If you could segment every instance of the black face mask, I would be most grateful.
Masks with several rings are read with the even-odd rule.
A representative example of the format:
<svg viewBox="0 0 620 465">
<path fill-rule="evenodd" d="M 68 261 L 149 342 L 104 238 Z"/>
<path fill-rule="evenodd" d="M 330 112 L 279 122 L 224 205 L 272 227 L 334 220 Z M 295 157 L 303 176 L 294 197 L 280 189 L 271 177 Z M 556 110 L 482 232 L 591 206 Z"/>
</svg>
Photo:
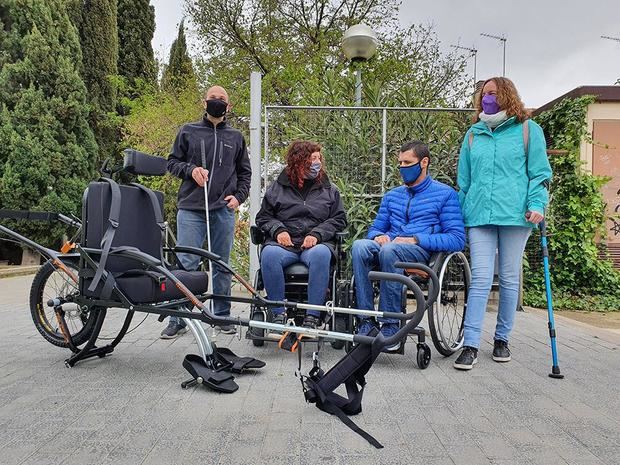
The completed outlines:
<svg viewBox="0 0 620 465">
<path fill-rule="evenodd" d="M 210 99 L 206 101 L 207 104 L 206 109 L 206 113 L 210 115 L 215 118 L 219 118 L 225 116 L 228 106 L 227 102 L 221 99 Z"/>
</svg>

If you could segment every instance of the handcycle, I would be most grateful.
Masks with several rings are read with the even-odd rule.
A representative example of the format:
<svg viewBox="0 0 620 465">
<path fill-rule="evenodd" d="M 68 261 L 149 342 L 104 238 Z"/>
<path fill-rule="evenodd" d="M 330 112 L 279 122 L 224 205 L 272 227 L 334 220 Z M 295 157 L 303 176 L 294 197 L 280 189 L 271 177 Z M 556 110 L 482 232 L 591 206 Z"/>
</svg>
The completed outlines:
<svg viewBox="0 0 620 465">
<path fill-rule="evenodd" d="M 58 330 L 52 331 L 41 322 L 46 334 L 54 334 L 56 345 L 69 348 L 73 354 L 64 362 L 67 367 L 73 367 L 80 361 L 94 357 L 102 358 L 113 352 L 126 334 L 135 313 L 155 314 L 162 318 L 173 315 L 185 320 L 196 341 L 200 355 L 188 354 L 182 362 L 193 378 L 182 383 L 184 387 L 200 384 L 219 392 L 232 393 L 238 389 L 234 375 L 261 368 L 265 363 L 250 357 L 239 357 L 226 348 L 219 348 L 209 339 L 202 325 L 236 325 L 260 330 L 279 331 L 356 344 L 333 368 L 324 373 L 315 357 L 312 369 L 306 377 L 299 372 L 306 400 L 321 409 L 337 416 L 351 428 L 352 422 L 346 417 L 360 412 L 366 373 L 383 348 L 402 340 L 420 323 L 426 309 L 438 294 L 440 282 L 431 268 L 416 265 L 429 275 L 429 290 L 426 296 L 410 276 L 370 271 L 370 280 L 392 280 L 404 285 L 415 302 L 414 311 L 407 313 L 355 309 L 348 306 L 314 305 L 290 301 L 272 301 L 265 298 L 218 256 L 207 250 L 182 246 L 166 247 L 164 237 L 166 227 L 163 217 L 163 195 L 137 183 L 119 184 L 112 178 L 122 172 L 134 175 L 160 176 L 166 173 L 166 160 L 126 149 L 123 166 L 109 168 L 99 180 L 90 183 L 83 196 L 80 236 L 70 251 L 58 252 L 43 246 L 0 224 L 0 233 L 40 252 L 47 260 L 43 268 L 49 273 L 62 273 L 65 284 L 48 295 L 37 296 L 37 303 L 48 297 L 47 307 L 53 308 Z M 242 303 L 265 308 L 282 307 L 293 310 L 319 310 L 331 315 L 362 315 L 399 319 L 403 326 L 397 333 L 387 338 L 376 332 L 365 336 L 344 332 L 277 324 L 238 317 L 214 315 L 204 303 L 211 299 Z M 179 253 L 193 254 L 230 272 L 248 292 L 249 297 L 218 295 L 207 289 L 207 274 L 202 271 L 189 271 L 166 260 L 166 253 L 174 256 Z M 122 327 L 110 343 L 96 346 L 107 312 L 111 309 L 127 311 Z M 355 426 L 356 431 L 377 447 L 383 447 L 373 438 Z M 75 308 L 78 323 L 72 327 L 66 322 L 73 314 L 69 308 Z M 347 389 L 347 398 L 335 393 L 335 388 L 344 384 Z M 51 318 L 46 315 L 45 322 L 50 323 Z"/>
</svg>

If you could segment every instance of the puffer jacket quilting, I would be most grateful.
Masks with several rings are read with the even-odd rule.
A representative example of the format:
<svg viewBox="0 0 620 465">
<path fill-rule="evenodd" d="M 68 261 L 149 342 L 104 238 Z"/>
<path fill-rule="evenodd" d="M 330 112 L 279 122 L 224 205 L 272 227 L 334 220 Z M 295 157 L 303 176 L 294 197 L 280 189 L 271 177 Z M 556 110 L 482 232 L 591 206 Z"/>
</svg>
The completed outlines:
<svg viewBox="0 0 620 465">
<path fill-rule="evenodd" d="M 387 234 L 392 241 L 397 237 L 416 237 L 419 245 L 428 252 L 449 252 L 463 250 L 465 243 L 465 233 L 461 209 L 457 194 L 454 189 L 427 176 L 423 182 L 413 187 L 401 186 L 388 191 L 383 198 L 376 218 L 369 229 L 367 239 L 373 239 L 377 236 Z"/>
</svg>

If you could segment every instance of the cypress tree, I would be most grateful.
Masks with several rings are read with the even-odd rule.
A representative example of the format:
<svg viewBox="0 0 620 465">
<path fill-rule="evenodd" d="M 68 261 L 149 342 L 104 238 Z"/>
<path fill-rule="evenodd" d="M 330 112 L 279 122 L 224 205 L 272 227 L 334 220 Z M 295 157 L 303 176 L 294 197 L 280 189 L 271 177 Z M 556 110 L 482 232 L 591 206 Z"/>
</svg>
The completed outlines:
<svg viewBox="0 0 620 465">
<path fill-rule="evenodd" d="M 117 76 L 118 48 L 117 5 L 116 0 L 85 0 L 83 7 L 81 31 L 81 42 L 83 58 L 83 76 L 92 104 L 104 112 L 114 111 L 116 103 L 116 90 L 110 77 Z"/>
<path fill-rule="evenodd" d="M 164 71 L 162 82 L 162 87 L 166 90 L 172 91 L 176 90 L 185 89 L 191 87 L 196 87 L 196 79 L 193 67 L 192 61 L 187 51 L 187 47 L 184 29 L 184 20 L 179 25 L 178 35 L 171 47 L 169 62 Z"/>
<path fill-rule="evenodd" d="M 0 4 L 0 72 L 0 206 L 10 209 L 44 210 L 78 214 L 84 188 L 93 175 L 97 146 L 87 120 L 88 116 L 87 92 L 79 73 L 81 54 L 78 32 L 68 16 L 64 0 L 3 0 Z M 31 222 L 19 225 L 21 231 L 46 244 L 54 245 L 61 236 L 63 228 L 58 226 L 52 227 Z"/>
<path fill-rule="evenodd" d="M 99 149 L 97 161 L 98 165 L 104 159 L 115 157 L 120 139 L 119 124 L 115 114 L 117 99 L 117 88 L 116 84 L 118 53 L 117 0 L 84 0 L 82 8 L 80 38 L 83 56 L 82 61 L 82 75 L 88 92 L 91 109 L 89 120 L 90 125 L 94 132 Z"/>
<path fill-rule="evenodd" d="M 155 85 L 157 77 L 157 71 L 151 42 L 155 31 L 155 11 L 149 0 L 118 0 L 118 34 L 119 40 L 118 73 L 126 78 L 129 86 L 135 87 L 135 79 L 142 79 L 146 84 Z"/>
</svg>

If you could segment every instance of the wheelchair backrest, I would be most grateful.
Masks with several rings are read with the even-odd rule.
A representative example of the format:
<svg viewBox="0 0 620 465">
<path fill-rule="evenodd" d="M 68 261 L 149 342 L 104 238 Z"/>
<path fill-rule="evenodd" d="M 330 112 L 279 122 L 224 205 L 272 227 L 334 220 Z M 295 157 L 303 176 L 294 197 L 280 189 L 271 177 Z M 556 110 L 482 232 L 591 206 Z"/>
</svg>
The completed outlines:
<svg viewBox="0 0 620 465">
<path fill-rule="evenodd" d="M 136 248 L 156 258 L 161 259 L 163 242 L 162 232 L 156 221 L 155 215 L 152 204 L 146 192 L 133 185 L 119 185 L 121 196 L 119 223 L 112 242 L 112 247 L 130 246 Z M 106 182 L 91 182 L 85 192 L 82 212 L 83 222 L 83 234 L 82 243 L 83 247 L 101 248 L 104 235 L 110 225 L 109 221 L 112 198 L 111 186 Z M 110 256 L 106 264 L 105 270 L 115 273 L 140 268 L 138 263 L 126 259 Z M 161 212 L 163 217 L 163 193 L 155 192 Z"/>
</svg>

